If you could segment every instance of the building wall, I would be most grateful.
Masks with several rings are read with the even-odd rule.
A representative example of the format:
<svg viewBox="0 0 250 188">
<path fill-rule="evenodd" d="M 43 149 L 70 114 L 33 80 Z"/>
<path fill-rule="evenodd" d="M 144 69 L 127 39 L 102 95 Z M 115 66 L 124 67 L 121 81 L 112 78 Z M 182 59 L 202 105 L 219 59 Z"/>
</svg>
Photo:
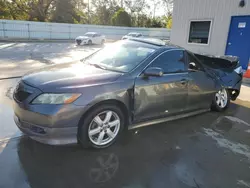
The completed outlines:
<svg viewBox="0 0 250 188">
<path fill-rule="evenodd" d="M 169 39 L 171 30 L 164 28 L 147 28 L 125 27 L 106 26 L 98 25 L 74 24 L 55 23 L 41 22 L 18 21 L 12 20 L 0 20 L 0 39 L 37 39 L 74 39 L 78 36 L 90 31 L 94 32 L 98 32 L 105 35 L 107 39 L 112 39 L 114 40 L 121 39 L 121 37 L 130 32 L 140 32 L 145 36 L 158 38 L 163 39 Z"/>
<path fill-rule="evenodd" d="M 216 55 L 224 55 L 225 53 L 226 46 L 229 29 L 231 20 L 231 16 L 244 15 L 250 15 L 250 0 L 246 0 L 246 6 L 242 8 L 238 7 L 240 0 L 174 0 L 173 19 L 173 25 L 170 38 L 172 43 L 183 47 L 191 51 L 201 53 L 206 53 Z M 192 20 L 212 20 L 212 26 L 211 24 L 209 43 L 208 45 L 200 44 L 188 44 L 188 40 L 190 21 Z"/>
</svg>

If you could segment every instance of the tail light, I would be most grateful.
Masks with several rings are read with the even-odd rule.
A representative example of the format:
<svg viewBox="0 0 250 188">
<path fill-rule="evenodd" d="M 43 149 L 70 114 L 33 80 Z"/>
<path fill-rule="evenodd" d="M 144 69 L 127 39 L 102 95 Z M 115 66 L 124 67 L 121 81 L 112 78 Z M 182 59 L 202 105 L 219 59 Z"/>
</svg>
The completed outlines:
<svg viewBox="0 0 250 188">
<path fill-rule="evenodd" d="M 238 74 L 243 74 L 243 71 L 242 66 L 240 66 L 235 69 L 233 70 Z"/>
</svg>

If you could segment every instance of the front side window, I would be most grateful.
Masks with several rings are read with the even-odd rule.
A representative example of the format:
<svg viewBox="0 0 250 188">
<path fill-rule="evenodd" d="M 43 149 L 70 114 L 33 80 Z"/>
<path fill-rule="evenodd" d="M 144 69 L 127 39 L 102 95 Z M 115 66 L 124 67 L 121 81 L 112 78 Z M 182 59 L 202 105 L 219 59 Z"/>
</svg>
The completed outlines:
<svg viewBox="0 0 250 188">
<path fill-rule="evenodd" d="M 188 42 L 190 43 L 207 44 L 208 44 L 209 38 L 209 34 L 211 25 L 211 21 L 191 21 L 190 24 L 189 37 Z"/>
<path fill-rule="evenodd" d="M 85 33 L 84 36 L 91 37 L 95 36 L 94 35 L 93 33 Z"/>
<path fill-rule="evenodd" d="M 135 42 L 131 41 L 121 41 L 114 43 L 102 49 L 90 56 L 83 60 L 87 63 L 91 65 L 97 65 L 105 69 L 110 70 L 121 72 L 129 72 L 135 68 L 138 65 L 145 59 L 152 54 L 155 50 L 154 48 L 148 45 L 141 45 Z"/>
<path fill-rule="evenodd" d="M 135 33 L 129 33 L 128 36 L 135 37 L 138 35 Z"/>
<path fill-rule="evenodd" d="M 177 73 L 184 72 L 186 68 L 185 67 L 185 63 L 184 52 L 181 50 L 173 50 L 175 51 L 170 51 L 165 53 L 161 55 L 156 59 L 154 61 L 151 65 L 151 67 L 157 67 L 162 68 L 165 74 L 170 73 Z"/>
</svg>

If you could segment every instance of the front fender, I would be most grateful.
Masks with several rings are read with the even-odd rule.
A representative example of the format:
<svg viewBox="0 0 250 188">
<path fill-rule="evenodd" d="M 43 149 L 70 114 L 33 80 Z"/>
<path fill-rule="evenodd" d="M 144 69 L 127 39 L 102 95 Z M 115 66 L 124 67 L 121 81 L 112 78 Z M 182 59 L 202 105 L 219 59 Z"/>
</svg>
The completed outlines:
<svg viewBox="0 0 250 188">
<path fill-rule="evenodd" d="M 130 80 L 126 80 L 118 81 L 111 83 L 107 83 L 100 85 L 89 86 L 81 89 L 82 96 L 74 102 L 75 105 L 92 107 L 93 106 L 103 101 L 112 100 L 116 100 L 122 103 L 129 109 L 131 109 L 131 92 L 133 88 L 133 83 L 132 79 Z"/>
</svg>

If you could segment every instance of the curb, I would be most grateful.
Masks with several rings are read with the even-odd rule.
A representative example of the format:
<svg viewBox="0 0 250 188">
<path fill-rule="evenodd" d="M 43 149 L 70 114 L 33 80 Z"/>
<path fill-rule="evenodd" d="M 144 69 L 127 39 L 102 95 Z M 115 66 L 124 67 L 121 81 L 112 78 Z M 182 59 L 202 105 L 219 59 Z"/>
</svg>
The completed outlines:
<svg viewBox="0 0 250 188">
<path fill-rule="evenodd" d="M 243 78 L 243 83 L 250 84 L 250 78 Z"/>
</svg>

